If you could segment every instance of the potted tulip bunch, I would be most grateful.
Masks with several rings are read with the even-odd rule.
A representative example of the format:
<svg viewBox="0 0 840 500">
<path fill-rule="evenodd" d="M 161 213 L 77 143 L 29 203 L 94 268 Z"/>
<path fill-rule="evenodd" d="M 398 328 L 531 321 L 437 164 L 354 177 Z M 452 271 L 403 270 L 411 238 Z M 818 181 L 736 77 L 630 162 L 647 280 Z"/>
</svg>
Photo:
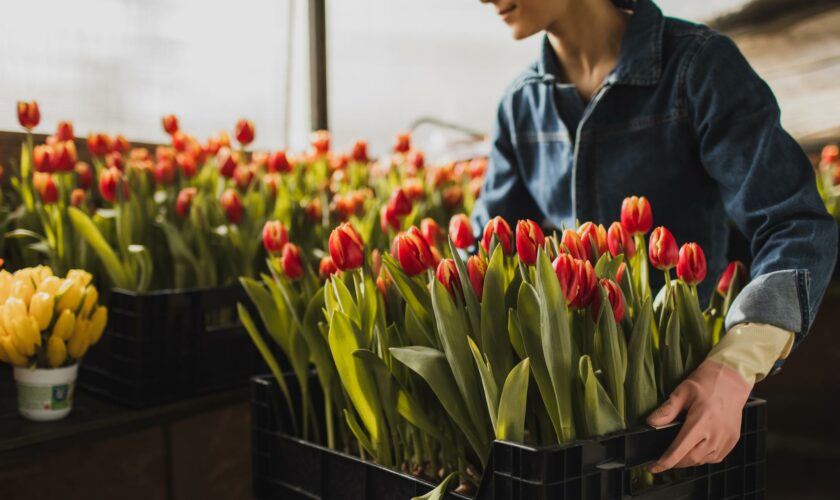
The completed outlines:
<svg viewBox="0 0 840 500">
<path fill-rule="evenodd" d="M 91 282 L 92 276 L 83 270 L 70 270 L 65 278 L 56 277 L 48 266 L 20 269 L 13 274 L 4 270 L 0 271 L 0 360 L 13 365 L 18 389 L 19 412 L 26 418 L 40 421 L 61 419 L 72 409 L 73 394 L 79 363 L 90 347 L 97 343 L 103 334 L 108 314 L 106 307 L 98 304 L 98 291 Z"/>
</svg>

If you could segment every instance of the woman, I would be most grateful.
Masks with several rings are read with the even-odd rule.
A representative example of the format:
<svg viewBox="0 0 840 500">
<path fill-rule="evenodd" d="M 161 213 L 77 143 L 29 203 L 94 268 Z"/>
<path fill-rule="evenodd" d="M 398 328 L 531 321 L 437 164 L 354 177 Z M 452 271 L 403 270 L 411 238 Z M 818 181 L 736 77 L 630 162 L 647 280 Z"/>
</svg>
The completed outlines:
<svg viewBox="0 0 840 500">
<path fill-rule="evenodd" d="M 726 264 L 729 218 L 749 241 L 752 254 L 751 281 L 733 305 L 726 321 L 727 334 L 698 368 L 647 421 L 658 427 L 672 422 L 682 410 L 687 411 L 686 422 L 672 446 L 651 468 L 652 472 L 721 461 L 738 441 L 742 408 L 755 382 L 766 376 L 807 333 L 830 278 L 837 252 L 837 230 L 816 192 L 813 170 L 799 146 L 779 125 L 780 112 L 771 90 L 753 71 L 732 41 L 704 26 L 664 17 L 652 0 L 613 2 L 606 0 L 480 0 L 494 6 L 517 40 L 545 31 L 541 57 L 509 87 L 499 106 L 489 171 L 473 218 L 479 228 L 492 216 L 500 215 L 512 222 L 523 218 L 541 219 L 553 227 L 574 227 L 577 219 L 608 223 L 618 219 L 622 200 L 629 195 L 646 195 L 654 209 L 656 224 L 670 228 L 679 242 L 697 241 L 707 252 L 709 276 L 720 276 Z M 702 291 L 708 296 L 713 285 L 710 279 Z"/>
</svg>

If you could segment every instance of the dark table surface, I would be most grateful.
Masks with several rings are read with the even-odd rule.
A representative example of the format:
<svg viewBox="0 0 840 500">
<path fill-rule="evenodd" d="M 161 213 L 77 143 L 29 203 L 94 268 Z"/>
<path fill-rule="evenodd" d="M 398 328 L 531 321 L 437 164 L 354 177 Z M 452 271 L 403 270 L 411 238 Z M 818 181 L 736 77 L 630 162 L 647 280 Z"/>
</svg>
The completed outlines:
<svg viewBox="0 0 840 500">
<path fill-rule="evenodd" d="M 75 393 L 73 409 L 66 418 L 53 422 L 32 422 L 20 416 L 17 409 L 16 388 L 11 369 L 3 364 L 0 368 L 0 465 L 20 457 L 66 445 L 83 445 L 86 440 L 122 434 L 159 425 L 246 401 L 248 397 L 248 390 L 245 386 L 166 405 L 137 410 L 121 406 L 79 389 Z"/>
</svg>

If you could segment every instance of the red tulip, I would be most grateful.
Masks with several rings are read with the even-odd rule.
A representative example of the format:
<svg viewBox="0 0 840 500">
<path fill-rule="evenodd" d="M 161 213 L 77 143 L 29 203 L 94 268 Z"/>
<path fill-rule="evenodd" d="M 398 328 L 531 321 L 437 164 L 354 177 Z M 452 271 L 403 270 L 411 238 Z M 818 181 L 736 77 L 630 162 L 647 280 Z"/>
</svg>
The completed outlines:
<svg viewBox="0 0 840 500">
<path fill-rule="evenodd" d="M 320 260 L 319 267 L 319 274 L 321 278 L 325 280 L 327 279 L 338 271 L 338 269 L 330 256 L 325 256 Z"/>
<path fill-rule="evenodd" d="M 317 223 L 321 223 L 323 215 L 321 200 L 319 198 L 315 198 L 305 203 L 304 208 L 308 219 L 312 222 Z"/>
<path fill-rule="evenodd" d="M 162 159 L 157 161 L 154 171 L 155 182 L 161 185 L 170 185 L 174 183 L 176 178 L 176 173 L 174 161 L 169 159 Z"/>
<path fill-rule="evenodd" d="M 411 136 L 410 132 L 402 132 L 397 135 L 396 142 L 394 148 L 394 152 L 399 153 L 407 153 L 410 149 Z"/>
<path fill-rule="evenodd" d="M 741 261 L 734 261 L 729 263 L 725 271 L 719 280 L 716 288 L 718 293 L 723 296 L 726 296 L 731 286 L 736 271 L 737 271 L 738 279 L 742 286 L 749 275 L 746 267 Z"/>
<path fill-rule="evenodd" d="M 490 246 L 494 236 L 499 244 L 501 245 L 505 254 L 509 256 L 512 252 L 512 244 L 511 240 L 513 236 L 511 229 L 507 222 L 502 218 L 498 216 L 490 220 L 485 227 L 481 244 L 488 256 L 491 250 Z"/>
<path fill-rule="evenodd" d="M 382 232 L 387 234 L 390 227 L 394 231 L 399 231 L 401 227 L 401 223 L 392 206 L 389 202 L 388 204 L 382 206 L 380 210 L 380 225 Z"/>
<path fill-rule="evenodd" d="M 357 162 L 364 163 L 368 162 L 367 147 L 367 142 L 363 140 L 357 140 L 354 145 L 351 152 L 350 156 L 353 161 Z"/>
<path fill-rule="evenodd" d="M 105 156 L 111 149 L 111 139 L 107 134 L 101 133 L 90 133 L 87 138 L 87 146 L 89 151 L 92 156 Z"/>
<path fill-rule="evenodd" d="M 567 253 L 576 259 L 587 260 L 590 252 L 585 248 L 581 239 L 578 233 L 571 229 L 567 229 L 563 231 L 562 242 L 563 248 L 561 248 L 561 253 Z"/>
<path fill-rule="evenodd" d="M 162 121 L 163 128 L 167 134 L 171 135 L 179 131 L 179 125 L 177 117 L 173 114 L 163 116 Z"/>
<path fill-rule="evenodd" d="M 483 157 L 474 159 L 469 163 L 468 170 L 468 174 L 471 179 L 482 179 L 486 172 L 488 164 L 488 159 Z"/>
<path fill-rule="evenodd" d="M 81 207 L 85 204 L 86 200 L 86 194 L 84 190 L 79 188 L 75 188 L 71 193 L 70 199 L 71 205 L 77 208 Z"/>
<path fill-rule="evenodd" d="M 329 240 L 329 252 L 337 268 L 343 271 L 347 271 L 361 267 L 364 261 L 364 244 L 361 237 L 351 223 L 342 223 L 332 231 Z"/>
<path fill-rule="evenodd" d="M 84 162 L 77 162 L 74 168 L 78 179 L 78 186 L 83 189 L 87 189 L 90 188 L 93 182 L 93 173 L 92 169 L 88 163 Z"/>
<path fill-rule="evenodd" d="M 190 211 L 192 200 L 197 194 L 197 189 L 193 187 L 189 187 L 181 190 L 178 195 L 176 200 L 175 209 L 177 216 L 181 218 L 184 218 L 188 216 Z"/>
<path fill-rule="evenodd" d="M 121 171 L 124 171 L 124 158 L 118 151 L 114 151 L 109 153 L 105 155 L 106 165 L 110 167 L 116 168 Z"/>
<path fill-rule="evenodd" d="M 821 152 L 821 159 L 823 164 L 830 164 L 836 162 L 840 156 L 840 148 L 835 144 L 825 145 Z"/>
<path fill-rule="evenodd" d="M 690 285 L 695 285 L 701 282 L 705 279 L 707 268 L 705 256 L 701 247 L 695 243 L 686 243 L 681 248 L 679 252 L 679 257 L 677 265 L 677 276 Z"/>
<path fill-rule="evenodd" d="M 434 266 L 437 266 L 440 262 L 442 260 L 442 256 L 437 248 L 438 247 L 430 246 L 430 250 L 432 255 L 432 259 Z"/>
<path fill-rule="evenodd" d="M 405 192 L 402 189 L 398 188 L 393 191 L 388 203 L 388 205 L 395 215 L 401 217 L 410 214 L 412 210 L 412 206 Z"/>
<path fill-rule="evenodd" d="M 58 141 L 73 141 L 75 136 L 72 123 L 67 121 L 60 121 L 57 126 L 56 134 L 55 135 Z"/>
<path fill-rule="evenodd" d="M 179 153 L 176 157 L 176 162 L 180 168 L 185 178 L 189 179 L 196 175 L 198 170 L 197 161 L 194 155 L 187 153 Z"/>
<path fill-rule="evenodd" d="M 253 142 L 255 134 L 254 125 L 250 120 L 245 119 L 241 119 L 237 121 L 235 128 L 235 136 L 240 145 L 245 146 Z"/>
<path fill-rule="evenodd" d="M 614 258 L 622 254 L 628 259 L 633 257 L 636 253 L 635 242 L 632 236 L 619 222 L 614 222 L 610 227 L 607 233 L 607 241 L 610 253 Z"/>
<path fill-rule="evenodd" d="M 184 133 L 180 131 L 177 131 L 171 135 L 171 142 L 172 146 L 176 151 L 181 152 L 186 151 L 188 145 L 189 137 Z"/>
<path fill-rule="evenodd" d="M 621 262 L 617 270 L 616 275 L 616 279 L 617 283 L 621 284 L 623 279 L 623 277 L 626 271 L 626 264 L 625 262 Z"/>
<path fill-rule="evenodd" d="M 443 205 L 448 210 L 454 210 L 462 205 L 464 196 L 463 189 L 460 185 L 446 187 L 441 194 Z"/>
<path fill-rule="evenodd" d="M 424 153 L 419 150 L 412 150 L 408 155 L 407 159 L 410 166 L 417 170 L 422 170 L 424 166 L 425 162 L 424 157 Z"/>
<path fill-rule="evenodd" d="M 473 235 L 471 223 L 465 214 L 455 214 L 450 220 L 448 229 L 450 238 L 451 238 L 456 248 L 461 249 L 468 249 L 476 243 Z"/>
<path fill-rule="evenodd" d="M 17 101 L 17 111 L 19 123 L 28 131 L 30 131 L 38 125 L 40 121 L 40 113 L 37 101 L 23 102 L 25 101 Z"/>
<path fill-rule="evenodd" d="M 321 156 L 325 155 L 329 152 L 330 148 L 331 136 L 329 131 L 323 130 L 314 131 L 310 136 L 310 142 L 316 155 Z"/>
<path fill-rule="evenodd" d="M 469 181 L 469 188 L 472 195 L 474 199 L 479 199 L 483 185 L 483 179 L 476 178 Z"/>
<path fill-rule="evenodd" d="M 603 225 L 596 225 L 591 222 L 586 222 L 577 230 L 584 248 L 588 255 L 590 260 L 593 264 L 597 262 L 601 255 L 608 251 L 606 231 Z"/>
<path fill-rule="evenodd" d="M 228 221 L 233 224 L 237 224 L 241 222 L 243 215 L 243 208 L 239 197 L 237 193 L 234 189 L 228 188 L 230 189 L 225 190 L 220 199 L 220 203 L 224 211 Z"/>
<path fill-rule="evenodd" d="M 267 252 L 273 254 L 280 253 L 288 241 L 288 233 L 286 227 L 278 220 L 272 220 L 266 222 L 263 228 L 262 235 L 264 246 Z"/>
<path fill-rule="evenodd" d="M 291 166 L 288 160 L 285 150 L 279 150 L 269 155 L 266 166 L 269 173 L 286 173 L 291 171 Z"/>
<path fill-rule="evenodd" d="M 299 247 L 291 243 L 286 243 L 282 248 L 280 260 L 283 272 L 290 280 L 299 280 L 304 274 L 304 267 Z"/>
<path fill-rule="evenodd" d="M 545 240 L 544 233 L 536 222 L 529 220 L 521 220 L 517 222 L 516 231 L 516 246 L 520 261 L 527 265 L 534 265 L 536 262 L 538 250 L 544 246 Z"/>
<path fill-rule="evenodd" d="M 43 174 L 44 177 L 36 184 L 38 184 L 37 189 L 43 203 L 47 205 L 56 203 L 58 199 L 58 190 L 53 177 L 51 174 Z"/>
<path fill-rule="evenodd" d="M 118 189 L 121 189 L 122 195 L 122 201 L 128 200 L 130 195 L 127 183 L 121 171 L 112 167 L 103 170 L 99 179 L 99 188 L 102 195 L 103 199 L 112 203 L 116 202 L 118 198 Z"/>
<path fill-rule="evenodd" d="M 255 177 L 255 173 L 249 166 L 245 165 L 238 165 L 234 172 L 234 180 L 236 185 L 240 190 L 245 191 L 250 186 L 253 181 Z"/>
<path fill-rule="evenodd" d="M 620 323 L 624 317 L 626 311 L 625 304 L 622 292 L 618 284 L 607 278 L 600 279 L 600 286 L 604 288 L 607 292 L 610 305 L 616 322 Z M 591 311 L 592 319 L 597 322 L 601 307 L 601 295 L 600 290 L 596 289 L 593 299 Z"/>
<path fill-rule="evenodd" d="M 41 172 L 48 173 L 54 171 L 54 163 L 52 159 L 53 153 L 53 148 L 50 146 L 45 144 L 35 146 L 33 150 L 33 161 L 36 172 Z"/>
<path fill-rule="evenodd" d="M 553 266 L 565 298 L 568 305 L 581 309 L 587 307 L 592 301 L 597 289 L 597 280 L 594 269 L 589 261 L 575 258 L 571 254 L 561 253 L 554 261 Z"/>
<path fill-rule="evenodd" d="M 621 223 L 625 230 L 632 235 L 643 234 L 647 233 L 652 226 L 652 213 L 650 204 L 646 197 L 631 196 L 624 199 L 622 203 L 621 212 Z"/>
<path fill-rule="evenodd" d="M 472 255 L 467 262 L 467 270 L 470 281 L 474 291 L 479 301 L 482 300 L 483 292 L 484 280 L 487 268 L 487 264 L 480 256 Z"/>
<path fill-rule="evenodd" d="M 451 294 L 454 299 L 456 293 L 461 294 L 463 293 L 462 287 L 456 264 L 453 259 L 443 259 L 438 263 L 436 270 L 436 278 L 447 290 Z"/>
<path fill-rule="evenodd" d="M 674 236 L 665 228 L 660 226 L 655 229 L 650 236 L 649 247 L 649 260 L 654 267 L 660 270 L 665 271 L 677 265 L 679 254 L 676 242 Z"/>
<path fill-rule="evenodd" d="M 113 150 L 124 154 L 129 152 L 131 148 L 129 141 L 122 134 L 118 134 L 114 139 L 112 146 Z"/>
<path fill-rule="evenodd" d="M 276 197 L 280 183 L 279 174 L 273 173 L 269 173 L 264 175 L 262 181 L 268 193 L 272 198 Z"/>
<path fill-rule="evenodd" d="M 408 199 L 412 203 L 425 197 L 425 189 L 422 180 L 415 178 L 408 178 L 403 181 L 402 188 Z"/>
<path fill-rule="evenodd" d="M 441 229 L 435 220 L 427 217 L 421 221 L 421 231 L 426 242 L 432 247 L 434 247 L 438 245 L 439 238 L 442 233 Z"/>
<path fill-rule="evenodd" d="M 221 175 L 226 178 L 232 178 L 237 165 L 236 155 L 227 147 L 221 147 L 217 155 L 217 162 L 219 169 Z"/>
<path fill-rule="evenodd" d="M 433 257 L 428 244 L 423 237 L 421 232 L 413 225 L 408 232 L 401 233 L 397 235 L 393 242 L 391 252 L 396 259 L 408 276 L 415 276 L 434 266 Z"/>
</svg>

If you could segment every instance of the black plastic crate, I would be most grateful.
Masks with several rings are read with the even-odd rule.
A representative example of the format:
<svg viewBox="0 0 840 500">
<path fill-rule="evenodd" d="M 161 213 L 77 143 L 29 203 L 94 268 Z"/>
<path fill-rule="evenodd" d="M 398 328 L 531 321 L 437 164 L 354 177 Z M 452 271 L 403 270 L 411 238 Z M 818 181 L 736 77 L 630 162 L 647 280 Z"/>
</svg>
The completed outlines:
<svg viewBox="0 0 840 500">
<path fill-rule="evenodd" d="M 476 500 L 596 500 L 636 498 L 648 500 L 695 499 L 710 500 L 763 499 L 765 495 L 766 473 L 766 401 L 752 398 L 744 410 L 741 439 L 723 463 L 678 470 L 670 475 L 669 481 L 637 492 L 631 483 L 631 470 L 659 458 L 679 432 L 680 423 L 661 429 L 638 429 L 596 439 L 579 441 L 562 446 L 539 448 L 499 441 L 494 443 Z M 252 378 L 251 387 L 253 474 L 254 496 L 260 498 L 335 500 L 340 499 L 403 500 L 428 492 L 433 485 L 409 475 L 286 435 L 288 412 L 281 402 L 279 391 L 271 375 Z M 287 375 L 287 382 L 295 399 L 296 381 L 292 375 Z M 464 500 L 465 496 L 449 493 L 445 498 Z"/>
<path fill-rule="evenodd" d="M 106 331 L 99 343 L 88 352 L 80 366 L 79 386 L 125 405 L 136 407 L 144 407 L 172 402 L 219 390 L 246 385 L 250 376 L 267 370 L 246 331 L 239 321 L 236 309 L 237 302 L 250 305 L 250 301 L 239 283 L 225 287 L 140 293 L 114 289 L 108 297 L 109 317 Z"/>
</svg>

